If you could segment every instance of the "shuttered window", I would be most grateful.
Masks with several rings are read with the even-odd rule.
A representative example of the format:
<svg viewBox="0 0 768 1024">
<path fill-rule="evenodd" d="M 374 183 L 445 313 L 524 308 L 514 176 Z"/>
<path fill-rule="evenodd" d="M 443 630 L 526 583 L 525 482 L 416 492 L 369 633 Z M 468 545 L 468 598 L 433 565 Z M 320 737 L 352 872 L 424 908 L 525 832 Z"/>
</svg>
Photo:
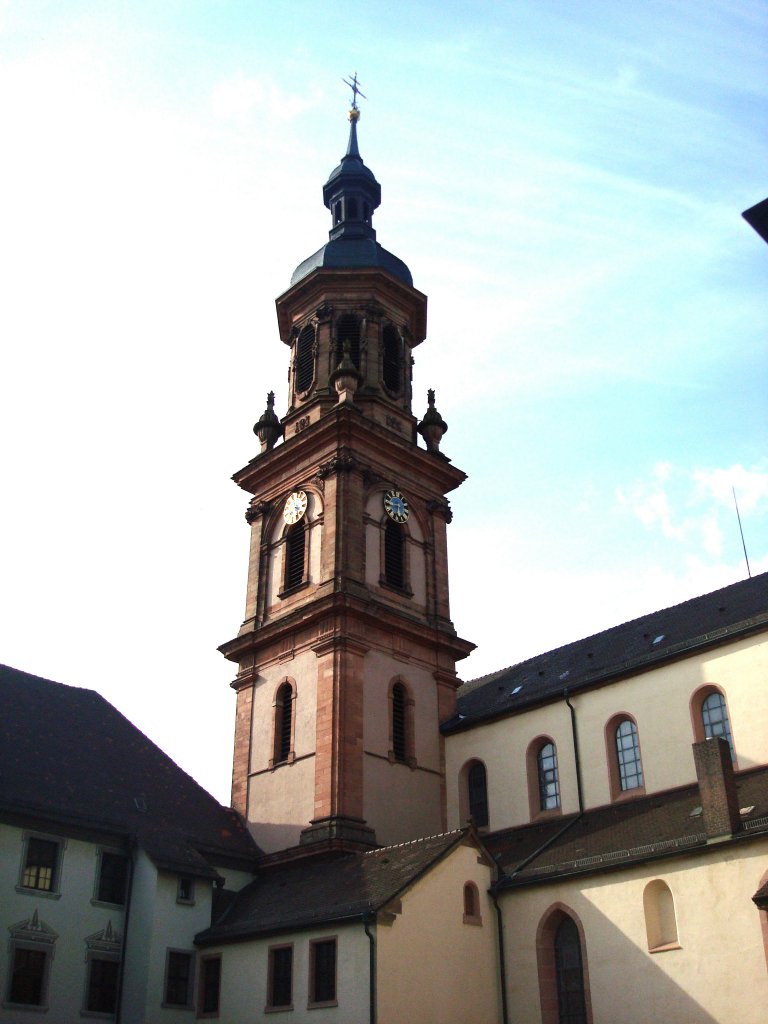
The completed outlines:
<svg viewBox="0 0 768 1024">
<path fill-rule="evenodd" d="M 304 578 L 304 572 L 306 537 L 305 522 L 302 520 L 289 528 L 286 538 L 284 586 L 286 590 L 301 584 Z"/>
<path fill-rule="evenodd" d="M 314 339 L 314 329 L 308 325 L 303 328 L 299 335 L 296 347 L 295 365 L 296 369 L 295 384 L 296 392 L 301 393 L 306 392 L 311 387 L 314 376 L 314 355 L 313 351 Z"/>
<path fill-rule="evenodd" d="M 395 393 L 400 391 L 402 384 L 401 380 L 402 376 L 401 341 L 397 330 L 391 326 L 385 326 L 383 333 L 383 361 L 382 372 L 384 385 L 390 391 Z"/>
<path fill-rule="evenodd" d="M 393 753 L 396 761 L 405 762 L 407 755 L 406 691 L 402 683 L 396 683 L 392 690 L 392 731 Z"/>
<path fill-rule="evenodd" d="M 388 518 L 385 527 L 384 550 L 384 576 L 387 583 L 391 586 L 404 590 L 405 584 L 405 535 L 402 527 Z"/>
<path fill-rule="evenodd" d="M 293 693 L 290 683 L 283 683 L 278 690 L 276 701 L 275 736 L 275 750 L 274 757 L 275 763 L 282 763 L 288 759 L 291 748 L 292 718 L 292 701 Z"/>
</svg>

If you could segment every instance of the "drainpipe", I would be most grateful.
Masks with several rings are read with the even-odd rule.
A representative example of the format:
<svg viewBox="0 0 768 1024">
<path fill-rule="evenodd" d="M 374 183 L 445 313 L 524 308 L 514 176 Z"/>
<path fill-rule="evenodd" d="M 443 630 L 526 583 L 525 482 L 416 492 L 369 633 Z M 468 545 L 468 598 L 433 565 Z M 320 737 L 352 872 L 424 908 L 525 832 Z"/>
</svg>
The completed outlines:
<svg viewBox="0 0 768 1024">
<path fill-rule="evenodd" d="M 569 699 L 568 689 L 564 688 L 563 695 L 566 703 L 570 711 L 575 762 L 579 811 L 583 814 L 584 808 L 582 782 L 581 765 L 579 749 L 576 717 L 575 710 Z"/>
<path fill-rule="evenodd" d="M 126 960 L 128 929 L 134 874 L 134 858 L 137 845 L 135 837 L 131 837 L 129 841 L 128 871 L 123 928 L 122 947 L 118 975 L 115 1024 L 120 1024 L 122 1016 L 125 966 Z"/>
<path fill-rule="evenodd" d="M 502 913 L 495 890 L 492 887 L 489 891 L 494 904 L 497 920 L 498 951 L 499 967 L 499 977 L 501 998 L 502 1018 L 502 1024 L 508 1024 L 507 982 L 506 975 L 503 922 Z"/>
<path fill-rule="evenodd" d="M 364 930 L 369 940 L 369 1018 L 370 1024 L 376 1024 L 376 960 L 375 939 L 373 934 L 369 929 L 369 923 L 373 916 L 366 913 L 363 917 Z"/>
</svg>

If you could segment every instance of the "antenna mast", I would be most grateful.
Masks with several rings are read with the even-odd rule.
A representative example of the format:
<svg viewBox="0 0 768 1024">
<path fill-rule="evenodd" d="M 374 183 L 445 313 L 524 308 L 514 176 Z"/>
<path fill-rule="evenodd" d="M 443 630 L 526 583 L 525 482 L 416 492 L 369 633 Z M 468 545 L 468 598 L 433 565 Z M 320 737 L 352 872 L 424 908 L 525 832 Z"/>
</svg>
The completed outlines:
<svg viewBox="0 0 768 1024">
<path fill-rule="evenodd" d="M 732 486 L 732 491 L 739 527 L 746 564 L 747 565 L 748 577 L 751 578 L 751 572 L 744 537 L 735 490 L 735 486 Z"/>
</svg>

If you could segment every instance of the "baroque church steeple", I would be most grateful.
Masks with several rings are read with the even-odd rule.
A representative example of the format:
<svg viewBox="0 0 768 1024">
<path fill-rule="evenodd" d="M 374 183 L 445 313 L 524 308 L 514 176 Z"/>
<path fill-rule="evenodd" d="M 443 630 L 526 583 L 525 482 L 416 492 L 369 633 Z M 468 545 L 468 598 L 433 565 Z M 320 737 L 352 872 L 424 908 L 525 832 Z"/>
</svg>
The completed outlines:
<svg viewBox="0 0 768 1024">
<path fill-rule="evenodd" d="M 322 189 L 332 220 L 328 242 L 295 270 L 289 289 L 276 300 L 279 335 L 290 351 L 287 411 L 278 419 L 272 394 L 255 428 L 262 450 L 233 478 L 251 497 L 247 513 L 251 537 L 245 617 L 237 636 L 220 648 L 239 667 L 233 685 L 238 694 L 232 804 L 245 815 L 257 841 L 266 851 L 367 845 L 404 841 L 445 827 L 445 768 L 439 724 L 453 714 L 458 681 L 454 664 L 474 647 L 456 635 L 449 614 L 446 528 L 452 516 L 445 495 L 466 478 L 438 449 L 445 427 L 430 396 L 428 415 L 420 426 L 411 411 L 412 352 L 426 336 L 426 297 L 414 287 L 408 266 L 377 242 L 371 216 L 381 201 L 381 188 L 360 154 L 357 136 L 359 110 L 353 101 L 347 150 Z"/>
</svg>

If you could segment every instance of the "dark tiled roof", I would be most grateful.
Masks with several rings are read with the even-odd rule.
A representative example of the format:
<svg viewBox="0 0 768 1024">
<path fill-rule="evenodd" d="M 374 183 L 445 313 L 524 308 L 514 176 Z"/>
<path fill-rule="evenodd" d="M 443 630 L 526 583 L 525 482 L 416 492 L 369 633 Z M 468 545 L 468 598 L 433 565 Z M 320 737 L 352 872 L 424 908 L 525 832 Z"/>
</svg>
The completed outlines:
<svg viewBox="0 0 768 1024">
<path fill-rule="evenodd" d="M 240 818 L 215 800 L 117 710 L 96 692 L 49 681 L 6 666 L 0 666 L 0 815 L 7 819 L 34 819 L 67 829 L 107 832 L 123 838 L 134 837 L 160 867 L 202 875 L 214 874 L 205 857 L 219 862 L 252 863 L 258 852 Z"/>
<path fill-rule="evenodd" d="M 319 268 L 346 269 L 379 268 L 387 271 L 411 287 L 413 283 L 411 272 L 405 263 L 374 240 L 370 238 L 340 239 L 331 240 L 300 264 L 293 273 L 290 284 L 294 285 L 313 271 Z"/>
<path fill-rule="evenodd" d="M 465 838 L 468 830 L 460 830 L 398 845 L 357 853 L 319 854 L 276 865 L 263 871 L 260 877 L 240 892 L 214 926 L 197 935 L 196 942 L 202 945 L 216 944 L 281 931 L 294 930 L 361 917 L 381 909 Z"/>
<path fill-rule="evenodd" d="M 768 574 L 762 574 L 711 593 L 647 615 L 546 653 L 465 684 L 458 692 L 457 714 L 442 726 L 444 732 L 457 731 L 493 717 L 513 713 L 544 701 L 560 697 L 566 688 L 571 692 L 586 686 L 599 684 L 680 656 L 695 647 L 720 643 L 746 632 L 768 627 Z"/>
<path fill-rule="evenodd" d="M 575 814 L 493 833 L 483 837 L 483 844 L 507 877 L 501 881 L 501 887 L 547 880 L 566 874 L 590 872 L 706 847 L 703 816 L 695 811 L 701 807 L 698 785 L 691 785 L 588 810 L 580 818 Z M 763 767 L 736 776 L 740 808 L 754 807 L 752 811 L 743 817 L 743 827 L 735 841 L 762 834 L 768 834 L 768 768 Z M 545 843 L 554 839 L 553 843 L 521 869 L 527 859 Z"/>
</svg>

